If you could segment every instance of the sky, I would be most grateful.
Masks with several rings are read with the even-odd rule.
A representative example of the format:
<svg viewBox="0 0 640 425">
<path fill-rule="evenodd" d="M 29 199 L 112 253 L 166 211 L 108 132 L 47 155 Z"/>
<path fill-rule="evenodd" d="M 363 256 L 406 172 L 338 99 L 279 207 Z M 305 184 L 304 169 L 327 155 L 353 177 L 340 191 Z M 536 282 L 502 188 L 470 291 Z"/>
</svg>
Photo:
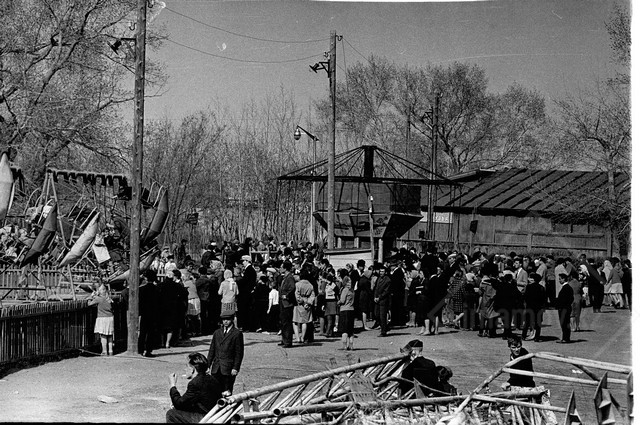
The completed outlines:
<svg viewBox="0 0 640 425">
<path fill-rule="evenodd" d="M 345 69 L 365 60 L 372 54 L 402 65 L 421 66 L 429 64 L 446 66 L 456 61 L 475 64 L 484 69 L 492 92 L 502 92 L 514 82 L 538 91 L 549 101 L 575 91 L 580 86 L 587 86 L 596 79 L 611 76 L 611 52 L 605 24 L 614 2 L 597 0 L 515 1 L 511 0 L 448 2 L 384 2 L 163 0 L 166 6 L 147 26 L 152 32 L 163 26 L 169 38 L 158 51 L 147 50 L 148 59 L 163 63 L 169 79 L 160 94 L 145 101 L 146 120 L 165 118 L 179 120 L 188 114 L 204 109 L 218 101 L 236 110 L 252 99 L 259 101 L 283 88 L 286 92 L 293 92 L 299 109 L 306 110 L 313 101 L 329 95 L 329 82 L 326 71 L 311 72 L 309 65 L 326 60 L 323 55 L 329 51 L 329 37 L 332 29 L 343 39 L 337 42 L 337 80 L 345 81 Z"/>
</svg>

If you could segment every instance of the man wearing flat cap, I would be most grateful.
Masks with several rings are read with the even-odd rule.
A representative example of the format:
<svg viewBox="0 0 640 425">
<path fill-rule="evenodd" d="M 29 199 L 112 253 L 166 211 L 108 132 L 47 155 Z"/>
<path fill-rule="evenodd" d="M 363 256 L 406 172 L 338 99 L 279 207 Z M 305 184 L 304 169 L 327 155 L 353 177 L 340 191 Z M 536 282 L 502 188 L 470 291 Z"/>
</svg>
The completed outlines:
<svg viewBox="0 0 640 425">
<path fill-rule="evenodd" d="M 410 363 L 408 363 L 402 372 L 401 377 L 411 382 L 415 379 L 425 386 L 431 389 L 439 389 L 438 382 L 438 374 L 435 362 L 422 356 L 423 342 L 415 338 L 400 350 L 405 353 L 410 353 Z M 412 389 L 413 385 L 408 382 L 404 381 L 399 384 L 400 390 L 405 393 Z M 421 388 L 426 396 L 430 391 L 426 388 Z"/>
<path fill-rule="evenodd" d="M 223 310 L 221 314 L 222 327 L 217 329 L 213 334 L 207 360 L 210 367 L 210 373 L 221 382 L 223 389 L 223 396 L 230 395 L 233 391 L 234 383 L 242 362 L 244 353 L 244 347 L 243 334 L 239 329 L 235 328 L 233 323 L 234 313 L 232 310 Z"/>
</svg>

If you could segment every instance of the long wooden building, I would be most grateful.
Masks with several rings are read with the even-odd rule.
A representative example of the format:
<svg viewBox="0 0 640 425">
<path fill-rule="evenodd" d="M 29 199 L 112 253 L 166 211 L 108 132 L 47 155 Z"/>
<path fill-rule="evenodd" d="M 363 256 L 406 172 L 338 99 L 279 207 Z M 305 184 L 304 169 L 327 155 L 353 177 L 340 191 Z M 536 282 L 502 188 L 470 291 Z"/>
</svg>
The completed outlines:
<svg viewBox="0 0 640 425">
<path fill-rule="evenodd" d="M 499 170 L 478 170 L 450 177 L 459 186 L 438 186 L 434 218 L 435 223 L 432 236 L 428 234 L 428 220 L 425 212 L 423 220 L 402 236 L 398 242 L 413 245 L 423 243 L 428 239 L 434 240 L 440 248 L 449 249 L 453 248 L 471 251 L 476 248 L 489 252 L 510 252 L 539 254 L 574 255 L 585 254 L 592 257 L 602 257 L 628 254 L 630 233 L 630 177 L 622 173 L 614 173 L 613 186 L 609 182 L 607 173 L 599 172 L 506 168 Z M 428 198 L 423 190 L 422 210 L 427 211 Z"/>
</svg>

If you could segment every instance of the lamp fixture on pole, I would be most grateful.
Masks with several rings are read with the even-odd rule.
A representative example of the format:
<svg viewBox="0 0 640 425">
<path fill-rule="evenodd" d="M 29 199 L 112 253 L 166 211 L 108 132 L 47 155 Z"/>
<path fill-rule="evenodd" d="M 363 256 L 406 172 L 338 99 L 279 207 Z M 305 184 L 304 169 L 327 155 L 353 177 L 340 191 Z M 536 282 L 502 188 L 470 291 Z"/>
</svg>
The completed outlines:
<svg viewBox="0 0 640 425">
<path fill-rule="evenodd" d="M 311 199 L 310 220 L 310 224 L 309 237 L 312 244 L 315 243 L 315 235 L 314 216 L 316 200 L 316 182 L 312 180 Z M 297 124 L 294 134 L 294 138 L 297 142 L 301 137 L 301 132 L 304 132 L 308 137 L 312 139 L 313 143 L 313 165 L 311 173 L 315 177 L 316 155 L 316 143 L 319 139 L 314 135 L 298 125 Z"/>
<path fill-rule="evenodd" d="M 330 31 L 330 50 L 328 54 L 329 58 L 329 62 L 319 62 L 311 66 L 311 70 L 317 73 L 317 70 L 321 68 L 327 72 L 329 78 L 332 109 L 331 134 L 330 147 L 328 161 L 328 178 L 327 215 L 327 249 L 334 249 L 335 219 L 334 194 L 335 194 L 335 156 L 336 134 L 336 40 L 342 39 L 342 36 L 337 36 L 335 30 Z"/>
</svg>

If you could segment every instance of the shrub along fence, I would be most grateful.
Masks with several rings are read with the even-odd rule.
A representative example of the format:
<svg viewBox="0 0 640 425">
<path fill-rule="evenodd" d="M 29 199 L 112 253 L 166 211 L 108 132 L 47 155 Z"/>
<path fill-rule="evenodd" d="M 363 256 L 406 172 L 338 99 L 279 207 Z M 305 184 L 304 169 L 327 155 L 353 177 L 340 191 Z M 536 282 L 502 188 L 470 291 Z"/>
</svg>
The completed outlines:
<svg viewBox="0 0 640 425">
<path fill-rule="evenodd" d="M 31 364 L 54 358 L 80 354 L 81 349 L 89 350 L 99 347 L 99 337 L 93 333 L 97 311 L 96 306 L 89 306 L 86 299 L 76 301 L 44 302 L 5 306 L 0 309 L 0 377 L 2 370 L 20 363 Z M 126 348 L 126 306 L 119 297 L 115 297 L 113 305 L 115 330 L 114 341 L 117 351 Z"/>
</svg>

